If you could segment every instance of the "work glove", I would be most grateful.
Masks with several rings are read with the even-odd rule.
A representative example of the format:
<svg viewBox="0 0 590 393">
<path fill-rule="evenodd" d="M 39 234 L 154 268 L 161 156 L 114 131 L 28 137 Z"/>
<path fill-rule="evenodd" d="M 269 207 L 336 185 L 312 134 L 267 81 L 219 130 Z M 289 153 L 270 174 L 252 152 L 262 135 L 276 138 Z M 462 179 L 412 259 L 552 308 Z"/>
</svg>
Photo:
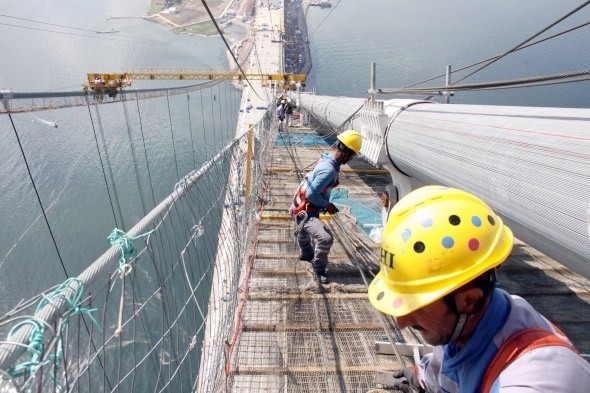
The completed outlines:
<svg viewBox="0 0 590 393">
<path fill-rule="evenodd" d="M 393 371 L 392 374 L 395 380 L 392 387 L 397 389 L 405 393 L 418 392 L 424 392 L 417 385 L 415 378 L 415 368 L 404 368 L 401 370 Z"/>
<path fill-rule="evenodd" d="M 332 203 L 331 203 L 326 207 L 326 211 L 330 214 L 335 214 L 339 212 L 339 209 Z"/>
</svg>

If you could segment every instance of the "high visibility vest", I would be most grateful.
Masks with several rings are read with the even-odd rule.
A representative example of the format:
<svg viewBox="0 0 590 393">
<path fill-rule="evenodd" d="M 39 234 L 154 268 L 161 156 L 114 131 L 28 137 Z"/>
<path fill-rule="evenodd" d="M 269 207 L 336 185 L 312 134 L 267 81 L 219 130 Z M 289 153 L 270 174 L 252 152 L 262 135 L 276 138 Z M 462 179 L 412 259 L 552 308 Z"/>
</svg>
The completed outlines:
<svg viewBox="0 0 590 393">
<path fill-rule="evenodd" d="M 314 206 L 313 204 L 308 201 L 306 195 L 308 187 L 308 182 L 309 174 L 313 172 L 313 170 L 308 173 L 298 187 L 293 198 L 292 208 L 290 210 L 290 214 L 296 215 L 303 211 L 310 213 L 317 212 L 319 209 Z M 334 182 L 326 187 L 321 191 L 321 194 L 328 192 L 339 185 L 339 173 L 336 167 L 332 161 L 330 163 L 336 171 L 336 178 Z M 314 170 L 317 165 L 314 166 Z M 321 159 L 318 163 L 321 162 Z"/>
</svg>

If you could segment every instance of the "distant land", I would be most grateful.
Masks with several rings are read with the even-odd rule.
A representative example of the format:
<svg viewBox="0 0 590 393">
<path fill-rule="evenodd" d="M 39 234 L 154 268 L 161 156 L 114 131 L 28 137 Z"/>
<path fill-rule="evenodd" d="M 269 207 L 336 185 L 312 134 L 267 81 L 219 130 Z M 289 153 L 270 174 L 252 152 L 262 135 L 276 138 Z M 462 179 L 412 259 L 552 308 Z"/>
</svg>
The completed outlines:
<svg viewBox="0 0 590 393">
<path fill-rule="evenodd" d="M 151 0 L 148 12 L 152 21 L 168 27 L 177 32 L 182 32 L 206 35 L 215 35 L 217 32 L 205 8 L 200 0 L 181 0 L 175 1 L 155 0 Z M 243 9 L 246 3 L 254 1 L 252 0 L 208 0 L 207 3 L 211 12 L 215 18 L 219 18 L 221 14 L 231 3 L 235 3 L 232 8 L 239 14 L 239 10 L 235 8 Z"/>
</svg>

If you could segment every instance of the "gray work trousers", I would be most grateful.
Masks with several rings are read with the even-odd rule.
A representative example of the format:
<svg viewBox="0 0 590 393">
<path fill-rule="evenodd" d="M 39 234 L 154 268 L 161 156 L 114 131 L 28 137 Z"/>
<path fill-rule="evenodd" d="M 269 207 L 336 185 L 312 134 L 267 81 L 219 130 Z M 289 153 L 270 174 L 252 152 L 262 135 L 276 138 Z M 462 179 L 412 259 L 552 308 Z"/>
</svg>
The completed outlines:
<svg viewBox="0 0 590 393">
<path fill-rule="evenodd" d="M 301 255 L 305 257 L 313 255 L 313 258 L 311 262 L 313 269 L 316 274 L 324 274 L 328 261 L 328 255 L 333 244 L 333 236 L 329 229 L 324 226 L 324 225 L 318 217 L 310 217 L 305 223 L 297 235 L 297 239 L 301 250 Z M 313 238 L 315 242 L 315 251 L 310 239 Z"/>
</svg>

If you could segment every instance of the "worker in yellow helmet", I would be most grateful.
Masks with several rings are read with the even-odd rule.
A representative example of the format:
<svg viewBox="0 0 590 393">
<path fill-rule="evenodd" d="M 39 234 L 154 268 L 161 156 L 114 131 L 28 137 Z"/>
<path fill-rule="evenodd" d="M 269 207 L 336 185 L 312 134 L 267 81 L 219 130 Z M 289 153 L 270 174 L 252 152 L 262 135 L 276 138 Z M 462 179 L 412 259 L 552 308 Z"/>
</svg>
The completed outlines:
<svg viewBox="0 0 590 393">
<path fill-rule="evenodd" d="M 427 186 L 415 190 L 399 201 L 392 209 L 382 235 L 380 271 L 369 287 L 368 293 L 371 304 L 381 312 L 394 316 L 399 328 L 411 327 L 418 331 L 426 343 L 435 346 L 432 353 L 425 355 L 416 367 L 395 372 L 393 386 L 403 391 L 436 392 L 587 392 L 590 385 L 590 364 L 579 355 L 567 337 L 523 299 L 495 287 L 495 270 L 510 254 L 514 242 L 511 231 L 487 204 L 472 194 L 456 189 L 439 186 Z"/>
<path fill-rule="evenodd" d="M 362 139 L 360 134 L 353 130 L 347 130 L 337 136 L 337 140 L 330 153 L 323 153 L 320 159 L 312 171 L 308 173 L 297 189 L 290 208 L 290 212 L 297 226 L 296 234 L 300 250 L 300 259 L 311 262 L 316 281 L 322 284 L 327 284 L 326 267 L 328 263 L 328 255 L 333 243 L 333 237 L 329 230 L 323 225 L 319 218 L 320 212 L 325 211 L 331 214 L 335 214 L 339 211 L 334 204 L 330 202 L 330 191 L 339 184 L 339 174 L 340 166 L 347 163 L 361 151 Z M 315 249 L 312 244 L 311 238 L 315 239 Z"/>
</svg>

